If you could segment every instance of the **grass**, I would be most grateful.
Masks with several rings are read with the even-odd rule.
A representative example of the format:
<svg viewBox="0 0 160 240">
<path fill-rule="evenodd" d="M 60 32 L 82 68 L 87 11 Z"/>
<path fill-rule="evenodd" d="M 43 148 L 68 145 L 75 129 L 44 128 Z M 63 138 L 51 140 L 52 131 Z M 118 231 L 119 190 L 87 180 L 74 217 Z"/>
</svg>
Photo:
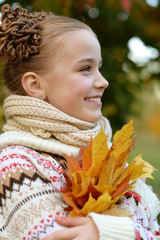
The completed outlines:
<svg viewBox="0 0 160 240">
<path fill-rule="evenodd" d="M 147 133 L 142 133 L 136 143 L 136 147 L 133 152 L 131 157 L 137 156 L 139 153 L 143 153 L 142 154 L 143 159 L 151 164 L 158 170 L 154 172 L 153 176 L 155 180 L 149 179 L 147 179 L 147 184 L 151 185 L 153 189 L 153 190 L 157 195 L 159 198 L 160 200 L 160 142 L 157 141 Z M 160 215 L 159 213 L 158 219 L 159 225 L 160 223 Z"/>
</svg>

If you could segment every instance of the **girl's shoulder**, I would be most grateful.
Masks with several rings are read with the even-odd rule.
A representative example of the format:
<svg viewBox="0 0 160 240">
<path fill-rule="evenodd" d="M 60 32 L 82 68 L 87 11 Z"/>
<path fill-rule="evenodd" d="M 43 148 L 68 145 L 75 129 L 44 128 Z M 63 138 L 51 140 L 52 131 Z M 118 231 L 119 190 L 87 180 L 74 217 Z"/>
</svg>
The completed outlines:
<svg viewBox="0 0 160 240">
<path fill-rule="evenodd" d="M 13 159 L 12 160 L 18 160 L 18 159 L 23 161 L 30 161 L 35 160 L 39 161 L 39 160 L 44 158 L 41 154 L 34 150 L 30 148 L 24 146 L 18 145 L 11 145 L 4 147 L 0 149 L 0 161 L 3 162 L 7 160 Z"/>
<path fill-rule="evenodd" d="M 65 183 L 64 171 L 63 167 L 61 163 L 64 163 L 63 159 L 57 155 L 53 155 L 45 154 L 41 152 L 39 152 L 27 147 L 19 145 L 11 145 L 0 149 L 0 167 L 1 175 L 6 174 L 9 170 L 9 172 L 13 172 L 19 169 L 24 172 L 29 171 L 38 173 L 50 182 L 57 187 L 57 182 L 61 183 L 60 185 L 64 183 Z"/>
</svg>

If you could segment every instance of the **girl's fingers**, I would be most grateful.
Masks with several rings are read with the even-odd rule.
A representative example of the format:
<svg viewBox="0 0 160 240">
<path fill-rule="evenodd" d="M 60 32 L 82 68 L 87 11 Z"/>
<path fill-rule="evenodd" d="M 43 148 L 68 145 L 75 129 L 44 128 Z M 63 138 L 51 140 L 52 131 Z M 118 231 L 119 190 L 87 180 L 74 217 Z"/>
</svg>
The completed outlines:
<svg viewBox="0 0 160 240">
<path fill-rule="evenodd" d="M 67 217 L 56 217 L 56 222 L 64 226 L 72 227 L 84 224 L 86 221 L 87 223 L 87 218 L 83 217 L 75 217 L 69 216 Z"/>
<path fill-rule="evenodd" d="M 72 229 L 68 229 L 64 230 L 59 230 L 49 235 L 42 239 L 43 240 L 68 240 L 75 239 L 77 235 L 77 232 Z"/>
</svg>

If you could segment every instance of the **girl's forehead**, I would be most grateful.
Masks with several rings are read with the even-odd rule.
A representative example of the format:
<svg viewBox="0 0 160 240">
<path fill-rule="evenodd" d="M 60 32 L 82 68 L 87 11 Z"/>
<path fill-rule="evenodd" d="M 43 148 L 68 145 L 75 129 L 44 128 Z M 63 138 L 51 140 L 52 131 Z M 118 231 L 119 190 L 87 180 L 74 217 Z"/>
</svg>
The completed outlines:
<svg viewBox="0 0 160 240">
<path fill-rule="evenodd" d="M 82 42 L 80 43 L 87 42 L 89 40 L 93 39 L 97 41 L 98 41 L 98 40 L 95 34 L 94 33 L 94 32 L 88 30 L 82 29 L 77 29 L 76 31 L 72 31 L 68 34 L 67 39 L 70 41 L 75 41 L 75 40 L 79 42 L 80 41 Z"/>
<path fill-rule="evenodd" d="M 84 30 L 79 30 L 72 32 L 66 37 L 63 45 L 67 51 L 68 52 L 73 53 L 71 52 L 78 53 L 80 49 L 82 51 L 90 50 L 94 50 L 94 48 L 100 50 L 100 48 L 101 48 L 98 40 L 96 36 L 92 31 Z"/>
</svg>

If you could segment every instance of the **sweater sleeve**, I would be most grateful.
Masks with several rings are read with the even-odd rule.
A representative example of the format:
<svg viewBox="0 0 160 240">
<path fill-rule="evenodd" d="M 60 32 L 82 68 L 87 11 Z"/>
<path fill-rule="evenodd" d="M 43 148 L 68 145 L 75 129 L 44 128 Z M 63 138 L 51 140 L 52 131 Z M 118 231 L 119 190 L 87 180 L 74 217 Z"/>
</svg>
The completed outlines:
<svg viewBox="0 0 160 240">
<path fill-rule="evenodd" d="M 52 158 L 52 160 L 44 157 L 33 150 L 20 146 L 10 146 L 0 151 L 0 223 L 0 240 L 22 240 L 40 239 L 54 231 L 64 227 L 58 225 L 55 221 L 55 216 L 66 216 L 64 209 L 66 206 L 62 200 L 60 192 L 63 189 L 65 182 L 61 166 Z"/>
<path fill-rule="evenodd" d="M 157 197 L 150 189 L 147 185 L 138 179 L 134 189 L 125 194 L 117 205 L 117 208 L 124 209 L 130 213 L 132 217 L 121 217 L 105 215 L 98 214 L 94 213 L 90 213 L 89 215 L 95 223 L 97 227 L 99 232 L 100 240 L 117 240 L 121 239 L 126 240 L 130 240 L 134 239 L 139 240 L 141 239 L 146 240 L 156 240 L 160 239 L 160 233 L 158 224 L 156 218 L 160 211 L 160 203 Z"/>
</svg>

